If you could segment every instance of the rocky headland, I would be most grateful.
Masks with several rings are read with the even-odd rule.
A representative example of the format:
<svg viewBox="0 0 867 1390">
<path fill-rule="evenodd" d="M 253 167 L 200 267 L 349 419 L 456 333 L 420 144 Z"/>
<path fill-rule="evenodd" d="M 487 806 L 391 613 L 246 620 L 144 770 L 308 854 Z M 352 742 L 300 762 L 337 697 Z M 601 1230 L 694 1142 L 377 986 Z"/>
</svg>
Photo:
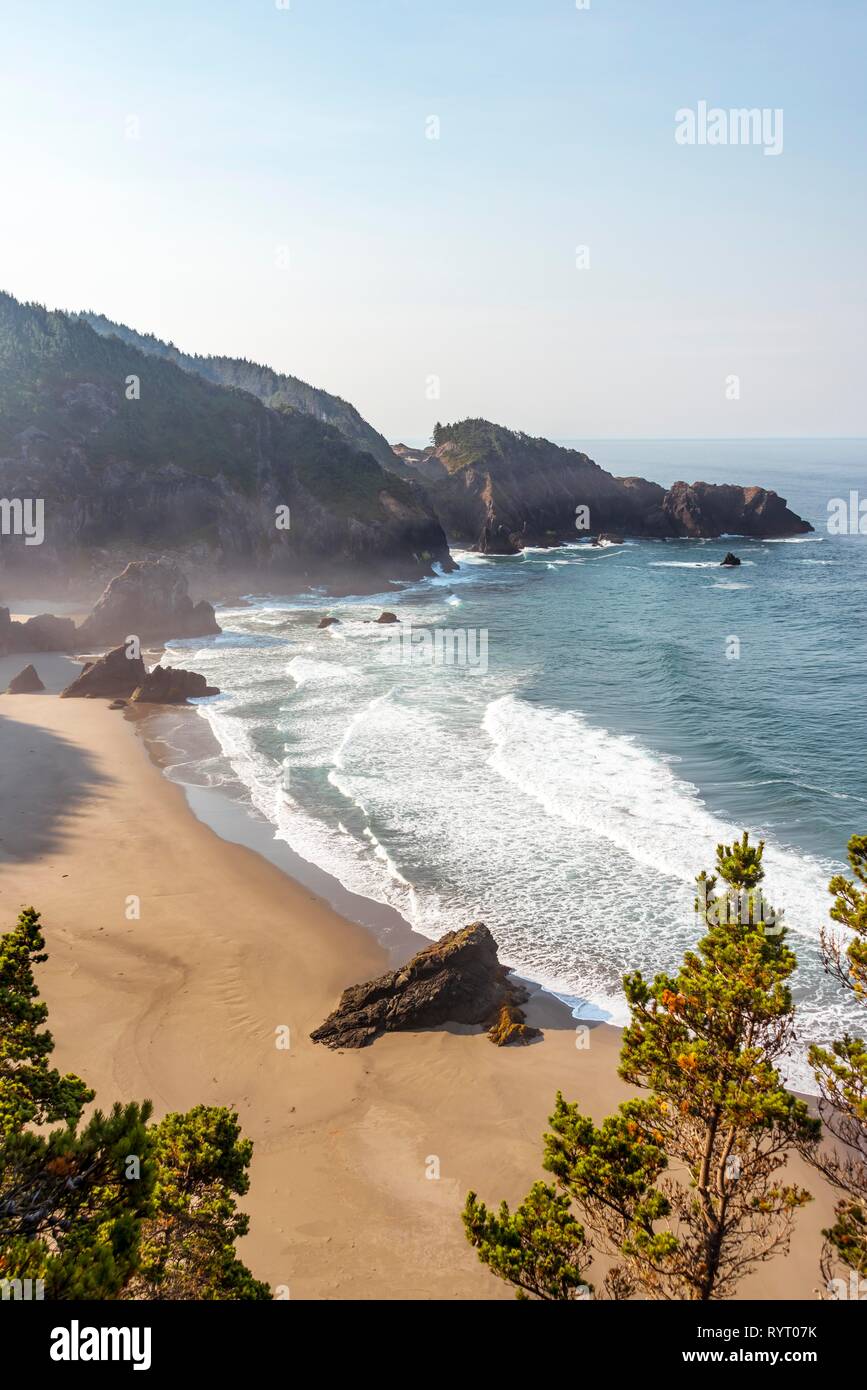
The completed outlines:
<svg viewBox="0 0 867 1390">
<path fill-rule="evenodd" d="M 430 449 L 416 450 L 394 446 L 402 467 L 416 470 L 449 537 L 487 554 L 515 554 L 526 546 L 551 546 L 585 537 L 714 538 L 727 534 L 761 538 L 775 538 L 808 533 L 813 527 L 789 509 L 784 498 L 759 486 L 678 482 L 668 489 L 640 477 L 617 477 L 605 471 L 585 454 L 481 420 L 466 420 L 454 425 L 438 425 Z"/>
</svg>

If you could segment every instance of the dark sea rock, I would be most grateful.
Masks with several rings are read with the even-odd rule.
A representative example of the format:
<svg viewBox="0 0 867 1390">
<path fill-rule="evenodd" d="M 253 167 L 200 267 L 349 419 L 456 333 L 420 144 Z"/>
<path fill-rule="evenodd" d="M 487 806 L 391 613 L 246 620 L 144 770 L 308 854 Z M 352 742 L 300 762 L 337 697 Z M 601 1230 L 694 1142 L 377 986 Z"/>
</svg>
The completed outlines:
<svg viewBox="0 0 867 1390">
<path fill-rule="evenodd" d="M 152 669 L 130 696 L 131 703 L 185 704 L 188 698 L 199 698 L 220 694 L 219 688 L 209 686 L 203 675 L 180 668 L 157 666 Z"/>
<path fill-rule="evenodd" d="M 520 552 L 521 546 L 515 535 L 510 533 L 505 526 L 487 523 L 483 527 L 475 547 L 481 554 L 500 555 L 514 555 Z"/>
<path fill-rule="evenodd" d="M 110 582 L 89 616 L 79 628 L 78 640 L 101 645 L 123 641 L 131 634 L 148 638 L 179 638 L 215 635 L 221 632 L 210 603 L 203 600 L 195 604 L 189 595 L 187 578 L 175 563 L 165 558 L 154 560 L 133 561 Z"/>
<path fill-rule="evenodd" d="M 134 657 L 128 656 L 126 646 L 120 645 L 93 661 L 86 663 L 78 677 L 61 692 L 61 698 L 93 698 L 128 699 L 145 678 L 147 669 L 141 656 Z"/>
<path fill-rule="evenodd" d="M 384 611 L 376 621 L 379 624 L 391 624 L 399 622 L 397 615 L 388 611 Z"/>
<path fill-rule="evenodd" d="M 43 691 L 45 687 L 33 665 L 29 664 L 16 676 L 10 682 L 6 694 L 33 693 Z"/>
<path fill-rule="evenodd" d="M 345 989 L 337 1008 L 310 1037 L 333 1048 L 355 1048 L 367 1046 L 383 1033 L 436 1027 L 449 1022 L 489 1026 L 491 1039 L 499 1044 L 517 1041 L 526 1042 L 539 1033 L 526 1025 L 520 1007 L 529 996 L 525 988 L 509 978 L 509 970 L 498 962 L 496 943 L 485 924 L 478 922 L 451 933 L 421 951 L 399 969 L 370 982 Z"/>
<path fill-rule="evenodd" d="M 322 618 L 321 618 L 317 625 L 317 629 L 325 629 L 340 622 L 338 618 L 327 616 Z"/>
<path fill-rule="evenodd" d="M 728 552 L 721 562 L 721 567 L 735 567 L 740 566 L 741 561 L 733 552 Z"/>
<path fill-rule="evenodd" d="M 676 482 L 666 493 L 662 506 L 663 514 L 672 525 L 674 534 L 685 537 L 714 538 L 724 535 L 739 535 L 760 538 L 778 538 L 808 533 L 813 527 L 789 510 L 784 499 L 775 492 L 758 487 L 742 487 L 738 485 Z"/>
</svg>

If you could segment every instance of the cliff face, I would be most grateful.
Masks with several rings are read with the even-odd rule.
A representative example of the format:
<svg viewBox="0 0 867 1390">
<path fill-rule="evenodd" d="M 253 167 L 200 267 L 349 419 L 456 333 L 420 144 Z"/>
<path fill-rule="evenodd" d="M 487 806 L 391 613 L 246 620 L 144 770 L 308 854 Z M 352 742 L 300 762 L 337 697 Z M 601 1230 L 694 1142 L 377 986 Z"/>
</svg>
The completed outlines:
<svg viewBox="0 0 867 1390">
<path fill-rule="evenodd" d="M 547 545 L 602 532 L 662 538 L 718 536 L 727 533 L 769 538 L 810 532 L 811 526 L 793 513 L 775 492 L 756 487 L 678 483 L 668 490 L 643 478 L 618 478 L 606 472 L 585 454 L 478 420 L 468 420 L 456 425 L 438 426 L 433 448 L 419 451 L 396 446 L 403 467 L 416 470 L 449 537 L 490 553 L 514 553 L 524 545 Z"/>
<path fill-rule="evenodd" d="M 231 582 L 232 575 L 261 576 L 276 584 L 332 583 L 375 589 L 391 578 L 413 578 L 430 572 L 433 561 L 450 564 L 444 533 L 420 489 L 385 471 L 371 455 L 356 451 L 335 428 L 297 410 L 268 408 L 247 392 L 211 383 L 159 356 L 147 356 L 116 336 L 102 337 L 81 319 L 27 305 L 0 294 L 0 497 L 44 500 L 45 543 L 27 546 L 22 535 L 0 535 L 0 572 L 36 583 L 75 572 L 93 578 L 115 573 L 132 558 L 174 552 L 192 570 Z"/>
<path fill-rule="evenodd" d="M 85 312 L 78 316 L 103 336 L 113 336 L 149 355 L 156 356 L 217 385 L 228 386 L 248 392 L 273 409 L 289 408 L 311 416 L 323 423 L 333 425 L 355 450 L 371 453 L 386 469 L 401 473 L 386 439 L 368 423 L 349 402 L 291 376 L 279 373 L 266 366 L 245 360 L 221 356 L 203 356 L 184 353 L 172 343 L 167 343 L 149 334 L 143 334 L 92 312 Z"/>
</svg>

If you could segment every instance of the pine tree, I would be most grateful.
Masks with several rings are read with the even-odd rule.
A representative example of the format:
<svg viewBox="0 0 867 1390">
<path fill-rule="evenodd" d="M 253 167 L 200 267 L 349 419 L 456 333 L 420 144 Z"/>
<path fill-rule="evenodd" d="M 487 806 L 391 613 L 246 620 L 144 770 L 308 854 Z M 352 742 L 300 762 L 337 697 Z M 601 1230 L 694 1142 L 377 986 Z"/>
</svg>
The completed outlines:
<svg viewBox="0 0 867 1390">
<path fill-rule="evenodd" d="M 39 999 L 32 968 L 46 959 L 39 914 L 31 908 L 21 913 L 16 929 L 0 937 L 0 1279 L 43 1279 L 48 1298 L 94 1298 L 115 1296 L 136 1264 L 140 1220 L 149 1206 L 153 1175 L 145 1126 L 150 1115 L 150 1105 L 116 1105 L 107 1117 L 97 1110 L 82 1130 L 78 1128 L 82 1110 L 94 1095 L 78 1076 L 62 1076 L 48 1065 L 54 1042 L 44 1025 L 48 1009 Z M 34 1133 L 28 1126 L 58 1123 L 63 1126 L 45 1135 Z"/>
<path fill-rule="evenodd" d="M 83 1125 L 81 1113 L 94 1094 L 77 1075 L 62 1076 L 48 1065 L 54 1042 L 46 1028 L 47 1006 L 39 1000 L 32 967 L 47 960 L 38 912 L 23 911 L 15 928 L 0 938 L 0 1280 L 43 1280 L 45 1299 L 165 1298 L 262 1299 L 272 1296 L 235 1255 L 234 1241 L 247 1232 L 248 1218 L 237 1211 L 234 1197 L 247 1192 L 252 1143 L 241 1137 L 236 1115 L 228 1110 L 200 1106 L 150 1126 L 151 1103 L 115 1105 L 108 1115 L 96 1110 Z M 59 1124 L 47 1134 L 34 1129 Z"/>
<path fill-rule="evenodd" d="M 867 1278 L 867 1043 L 848 1033 L 825 1048 L 815 1043 L 808 1052 L 820 1090 L 820 1112 L 826 1127 L 842 1148 L 819 1149 L 813 1157 L 818 1167 L 844 1196 L 837 1204 L 834 1225 L 825 1231 L 826 1245 L 821 1261 L 824 1277 L 830 1282 L 839 1261 L 861 1278 Z M 853 934 L 847 941 L 826 928 L 821 935 L 825 967 L 862 1005 L 867 1004 L 867 836 L 854 836 L 849 840 L 848 855 L 854 878 L 838 875 L 831 879 L 829 890 L 835 897 L 829 916 Z"/>
<path fill-rule="evenodd" d="M 478 1251 L 480 1259 L 499 1277 L 516 1285 L 519 1300 L 530 1296 L 545 1301 L 571 1300 L 588 1297 L 592 1291 L 581 1262 L 585 1254 L 584 1230 L 572 1214 L 570 1197 L 539 1181 L 513 1213 L 503 1201 L 498 1213 L 490 1212 L 472 1191 L 468 1196 L 463 1218 L 468 1239 Z"/>
<path fill-rule="evenodd" d="M 619 1075 L 649 1095 L 626 1102 L 599 1127 L 558 1094 L 542 1165 L 555 1176 L 559 1195 L 569 1202 L 591 1247 L 619 1261 L 604 1283 L 607 1295 L 705 1300 L 730 1296 L 751 1268 L 788 1248 L 795 1212 L 811 1198 L 805 1190 L 780 1179 L 790 1146 L 812 1150 L 820 1125 L 782 1084 L 775 1065 L 794 1044 L 794 1012 L 787 981 L 796 965 L 779 918 L 761 900 L 763 844 L 750 845 L 746 833 L 739 843 L 717 846 L 717 875 L 700 874 L 697 906 L 708 929 L 675 976 L 659 973 L 651 984 L 637 971 L 623 980 L 632 1019 L 623 1036 Z M 515 1284 L 526 1265 L 514 1254 L 511 1267 L 502 1262 L 494 1271 Z M 483 1251 L 470 1222 L 475 1196 L 465 1211 L 469 1238 Z M 524 1248 L 533 1248 L 533 1232 L 523 1231 Z M 556 1286 L 557 1270 L 547 1269 L 548 1287 Z M 712 896 L 721 877 L 724 891 Z"/>
<path fill-rule="evenodd" d="M 248 1232 L 249 1218 L 238 1211 L 234 1197 L 244 1195 L 250 1186 L 247 1172 L 252 1154 L 252 1143 L 242 1138 L 236 1113 L 224 1108 L 199 1106 L 184 1114 L 168 1114 L 152 1131 L 157 1172 L 153 1214 L 144 1227 L 139 1272 L 129 1285 L 125 1296 L 135 1298 L 233 1300 L 264 1300 L 273 1297 L 268 1286 L 256 1280 L 235 1254 L 234 1242 Z"/>
<path fill-rule="evenodd" d="M 85 1105 L 94 1095 L 77 1076 L 61 1077 L 58 1071 L 49 1068 L 48 1059 L 54 1047 L 52 1035 L 42 1028 L 48 1014 L 47 1006 L 39 1000 L 32 967 L 47 960 L 39 915 L 32 907 L 21 912 L 16 929 L 0 937 L 0 1140 L 16 1133 L 27 1123 L 43 1125 L 60 1121 L 76 1124 Z"/>
</svg>

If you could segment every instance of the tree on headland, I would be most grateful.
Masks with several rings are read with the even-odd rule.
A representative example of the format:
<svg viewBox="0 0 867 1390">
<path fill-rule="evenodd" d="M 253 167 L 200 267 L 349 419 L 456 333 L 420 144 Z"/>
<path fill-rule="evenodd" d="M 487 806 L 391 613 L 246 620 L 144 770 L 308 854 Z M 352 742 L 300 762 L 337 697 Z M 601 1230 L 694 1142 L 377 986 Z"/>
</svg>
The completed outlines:
<svg viewBox="0 0 867 1390">
<path fill-rule="evenodd" d="M 651 983 L 636 971 L 623 980 L 632 1021 L 624 1031 L 619 1072 L 622 1078 L 648 1094 L 625 1102 L 599 1126 L 558 1094 L 542 1162 L 556 1182 L 524 1217 L 521 1246 L 500 1254 L 506 1231 L 479 1217 L 485 1210 L 471 1193 L 463 1214 L 468 1238 L 495 1273 L 533 1295 L 521 1278 L 536 1249 L 533 1225 L 549 1226 L 556 1212 L 562 1237 L 548 1244 L 547 1297 L 575 1296 L 550 1292 L 587 1246 L 617 1261 L 603 1288 L 608 1297 L 706 1300 L 730 1297 L 743 1277 L 761 1263 L 788 1249 L 795 1214 L 811 1197 L 804 1189 L 781 1180 L 789 1147 L 810 1151 L 821 1128 L 803 1103 L 786 1090 L 775 1067 L 794 1043 L 794 1009 L 787 982 L 796 965 L 778 918 L 761 899 L 763 844 L 751 845 L 746 833 L 741 841 L 717 847 L 716 875 L 699 875 L 697 904 L 708 930 L 674 976 L 659 973 Z M 580 1241 L 567 1232 L 568 1217 L 581 1233 Z"/>
<path fill-rule="evenodd" d="M 848 1033 L 826 1047 L 815 1043 L 808 1052 L 820 1092 L 820 1112 L 826 1128 L 841 1147 L 817 1150 L 812 1156 L 817 1167 L 844 1196 L 837 1202 L 834 1225 L 823 1232 L 826 1242 L 820 1265 L 829 1284 L 840 1263 L 861 1278 L 867 1278 L 867 1043 Z M 829 916 L 853 935 L 842 938 L 826 927 L 821 934 L 824 966 L 862 1005 L 867 1004 L 867 836 L 854 836 L 849 840 L 848 855 L 854 878 L 836 874 L 828 886 L 835 899 Z"/>
<path fill-rule="evenodd" d="M 151 1102 L 115 1104 L 108 1116 L 97 1110 L 82 1124 L 83 1110 L 95 1094 L 74 1074 L 63 1076 L 49 1064 L 55 1042 L 45 1027 L 47 1007 L 39 998 L 33 968 L 47 959 L 39 914 L 31 908 L 22 912 L 14 929 L 0 937 L 0 1281 L 41 1280 L 47 1299 L 182 1298 L 225 1299 L 270 1298 L 270 1293 L 234 1255 L 234 1240 L 247 1230 L 247 1218 L 235 1210 L 234 1195 L 245 1193 L 252 1145 L 241 1139 L 236 1117 L 231 1111 L 200 1106 L 185 1115 L 171 1115 L 151 1126 Z"/>
</svg>

